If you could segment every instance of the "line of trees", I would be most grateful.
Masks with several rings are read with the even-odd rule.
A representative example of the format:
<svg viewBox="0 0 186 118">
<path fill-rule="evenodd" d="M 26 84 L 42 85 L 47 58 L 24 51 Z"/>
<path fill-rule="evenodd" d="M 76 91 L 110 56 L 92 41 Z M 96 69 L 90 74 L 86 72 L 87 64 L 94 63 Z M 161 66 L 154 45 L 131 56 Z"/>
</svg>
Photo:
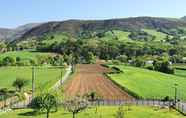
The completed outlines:
<svg viewBox="0 0 186 118">
<path fill-rule="evenodd" d="M 113 39 L 114 40 L 108 39 L 110 40 L 102 40 L 98 38 L 94 39 L 83 39 L 79 40 L 69 39 L 64 41 L 60 43 L 54 43 L 50 45 L 45 45 L 44 43 L 39 45 L 38 44 L 37 50 L 47 52 L 55 52 L 59 53 L 63 55 L 68 55 L 68 56 L 73 53 L 74 53 L 75 57 L 78 57 L 75 59 L 79 62 L 85 62 L 89 63 L 96 58 L 95 57 L 102 59 L 107 60 L 117 59 L 119 56 L 124 55 L 128 57 L 129 59 L 134 58 L 141 56 L 148 55 L 155 55 L 160 56 L 164 53 L 168 54 L 171 57 L 175 57 L 175 59 L 177 54 L 179 58 L 179 60 L 174 60 L 180 62 L 182 58 L 186 56 L 186 50 L 184 47 L 180 46 L 175 46 L 171 45 L 163 44 L 159 42 L 145 42 L 141 43 L 137 42 L 125 42 L 117 40 L 117 41 Z"/>
</svg>

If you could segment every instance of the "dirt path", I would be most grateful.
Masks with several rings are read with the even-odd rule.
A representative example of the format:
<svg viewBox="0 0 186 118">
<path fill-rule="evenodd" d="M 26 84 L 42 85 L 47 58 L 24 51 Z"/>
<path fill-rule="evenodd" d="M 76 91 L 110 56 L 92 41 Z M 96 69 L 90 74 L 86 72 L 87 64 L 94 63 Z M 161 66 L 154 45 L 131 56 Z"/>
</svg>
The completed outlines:
<svg viewBox="0 0 186 118">
<path fill-rule="evenodd" d="M 65 85 L 64 89 L 65 93 L 65 97 L 70 98 L 68 97 L 72 97 L 78 95 L 82 96 L 86 94 L 94 91 L 95 92 L 104 99 L 111 100 L 130 100 L 134 98 L 127 94 L 129 93 L 122 90 L 108 79 L 103 75 L 103 73 L 111 71 L 107 68 L 100 66 L 102 65 L 96 64 L 79 64 L 81 65 L 77 65 L 77 71 L 73 79 L 71 80 Z"/>
</svg>

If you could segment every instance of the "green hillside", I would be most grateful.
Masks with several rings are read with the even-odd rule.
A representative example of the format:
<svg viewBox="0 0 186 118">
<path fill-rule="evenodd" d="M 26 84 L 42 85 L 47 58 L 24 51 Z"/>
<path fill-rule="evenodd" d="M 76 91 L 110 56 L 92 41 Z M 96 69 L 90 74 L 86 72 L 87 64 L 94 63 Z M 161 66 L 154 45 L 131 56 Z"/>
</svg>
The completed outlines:
<svg viewBox="0 0 186 118">
<path fill-rule="evenodd" d="M 119 68 L 123 71 L 123 73 L 117 74 L 111 74 L 109 75 L 112 79 L 114 81 L 120 85 L 126 88 L 141 97 L 147 99 L 157 98 L 160 99 L 164 98 L 166 96 L 171 96 L 173 99 L 174 95 L 174 84 L 178 84 L 178 89 L 179 93 L 178 94 L 181 99 L 185 99 L 186 101 L 186 79 L 184 78 L 173 75 L 166 74 L 158 72 L 148 70 L 134 67 L 124 66 L 120 65 L 122 66 L 116 66 Z"/>
<path fill-rule="evenodd" d="M 122 41 L 130 41 L 132 40 L 128 37 L 130 34 L 130 32 L 118 30 L 111 30 L 113 31 L 109 31 L 105 32 L 104 37 L 100 38 L 102 39 L 109 40 L 107 39 L 113 40 L 111 39 L 116 39 Z"/>
<path fill-rule="evenodd" d="M 155 31 L 157 30 L 147 29 L 142 29 L 142 31 L 147 32 L 147 33 L 156 37 L 156 41 L 160 41 L 165 39 L 167 35 L 167 34 L 161 32 Z"/>
</svg>

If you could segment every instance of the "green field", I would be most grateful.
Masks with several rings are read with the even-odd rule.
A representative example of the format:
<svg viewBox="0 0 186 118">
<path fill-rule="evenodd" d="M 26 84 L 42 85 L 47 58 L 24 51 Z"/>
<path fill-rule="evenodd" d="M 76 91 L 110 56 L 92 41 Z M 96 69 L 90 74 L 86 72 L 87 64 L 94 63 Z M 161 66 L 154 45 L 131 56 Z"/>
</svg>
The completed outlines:
<svg viewBox="0 0 186 118">
<path fill-rule="evenodd" d="M 175 70 L 175 75 L 182 77 L 184 77 L 186 80 L 186 70 L 176 69 Z"/>
<path fill-rule="evenodd" d="M 129 106 L 131 107 L 124 106 L 124 112 L 125 118 L 186 118 L 179 113 L 173 110 L 169 111 L 169 109 L 159 109 L 155 107 L 139 106 Z M 109 107 L 105 106 L 106 107 L 98 107 L 98 111 L 99 112 L 95 113 L 95 108 L 91 108 L 86 110 L 82 112 L 77 115 L 77 118 L 115 118 L 116 110 L 117 112 L 118 107 L 114 107 L 110 106 Z M 32 111 L 31 109 L 25 109 L 23 110 L 16 110 L 16 111 L 0 115 L 1 118 L 39 118 L 44 118 L 45 116 L 45 114 L 37 115 L 32 115 L 28 114 L 33 112 Z M 59 109 L 58 112 L 52 113 L 50 117 L 53 118 L 72 118 L 72 114 L 63 110 L 64 109 Z M 129 108 L 130 110 L 127 109 Z"/>
<path fill-rule="evenodd" d="M 156 36 L 156 41 L 160 41 L 165 39 L 167 35 L 167 34 L 160 32 L 159 32 L 155 30 L 147 29 L 143 29 L 144 32 L 146 32 L 151 35 Z"/>
<path fill-rule="evenodd" d="M 110 74 L 109 76 L 117 83 L 132 92 L 143 98 L 148 99 L 156 98 L 161 99 L 165 97 L 166 96 L 171 96 L 173 99 L 174 95 L 174 84 L 178 84 L 178 96 L 181 100 L 182 99 L 186 100 L 186 79 L 178 76 L 166 74 L 158 72 L 152 71 L 145 69 L 138 68 L 134 67 L 124 66 L 120 65 L 122 66 L 116 66 L 119 67 L 122 71 L 123 69 L 123 73 L 117 74 Z"/>
<path fill-rule="evenodd" d="M 57 33 L 55 34 L 46 36 L 45 38 L 46 39 L 41 42 L 44 43 L 48 45 L 50 45 L 54 43 L 57 44 L 55 43 L 59 43 L 68 39 L 69 39 L 68 35 L 64 33 Z M 51 39 L 51 37 L 52 37 L 52 38 Z"/>
<path fill-rule="evenodd" d="M 130 32 L 117 30 L 113 30 L 112 32 L 110 31 L 106 32 L 105 35 L 104 39 L 113 39 L 115 37 L 116 38 L 117 36 L 118 40 L 125 41 L 133 41 L 129 38 Z"/>
<path fill-rule="evenodd" d="M 0 60 L 2 60 L 4 58 L 8 56 L 13 58 L 16 59 L 16 57 L 19 57 L 23 60 L 35 60 L 37 56 L 43 56 L 41 55 L 45 56 L 53 54 L 51 53 L 43 53 L 39 52 L 25 51 L 11 51 L 13 52 L 8 52 L 0 54 Z"/>
<path fill-rule="evenodd" d="M 8 88 L 13 89 L 12 85 L 13 81 L 17 78 L 21 78 L 26 79 L 30 82 L 29 83 L 26 87 L 26 90 L 30 90 L 31 89 L 32 77 L 32 68 L 30 67 L 1 67 L 0 70 L 0 88 Z M 39 87 L 47 89 L 51 87 L 53 85 L 60 79 L 61 71 L 64 73 L 64 69 L 59 68 L 47 67 L 36 67 L 35 70 L 36 78 L 35 82 L 36 86 L 37 89 Z"/>
</svg>

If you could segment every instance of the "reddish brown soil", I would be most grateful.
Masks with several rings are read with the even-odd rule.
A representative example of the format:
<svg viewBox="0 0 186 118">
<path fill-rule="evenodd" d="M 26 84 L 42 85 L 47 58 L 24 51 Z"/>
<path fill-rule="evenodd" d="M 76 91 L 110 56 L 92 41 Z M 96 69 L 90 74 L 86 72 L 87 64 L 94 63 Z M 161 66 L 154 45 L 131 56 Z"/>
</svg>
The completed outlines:
<svg viewBox="0 0 186 118">
<path fill-rule="evenodd" d="M 112 83 L 112 81 L 106 78 L 103 74 L 103 73 L 111 71 L 107 68 L 100 66 L 102 65 L 96 64 L 80 64 L 82 65 L 77 65 L 76 70 L 76 72 L 73 78 L 65 85 L 64 89 L 66 98 L 73 97 L 78 95 L 82 96 L 86 94 L 94 91 L 99 96 L 104 99 L 111 100 L 129 100 L 134 99 L 128 93 L 120 89 L 119 87 Z"/>
</svg>

